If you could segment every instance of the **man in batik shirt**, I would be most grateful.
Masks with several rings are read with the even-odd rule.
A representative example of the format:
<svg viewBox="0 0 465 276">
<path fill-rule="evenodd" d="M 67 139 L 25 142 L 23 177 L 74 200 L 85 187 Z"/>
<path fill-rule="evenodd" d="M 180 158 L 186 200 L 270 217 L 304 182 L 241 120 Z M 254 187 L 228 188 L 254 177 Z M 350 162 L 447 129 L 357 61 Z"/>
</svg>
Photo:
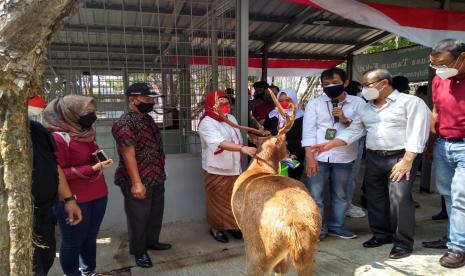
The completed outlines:
<svg viewBox="0 0 465 276">
<path fill-rule="evenodd" d="M 152 267 L 152 262 L 146 250 L 165 250 L 171 248 L 170 244 L 159 243 L 159 238 L 163 217 L 164 203 L 165 159 L 160 131 L 153 119 L 148 113 L 152 111 L 155 102 L 155 98 L 161 96 L 154 90 L 158 90 L 143 83 L 133 83 L 126 91 L 130 111 L 124 114 L 113 124 L 112 133 L 117 143 L 120 160 L 115 177 L 115 184 L 120 187 L 124 196 L 128 227 L 130 254 L 135 256 L 136 265 L 145 268 Z"/>
</svg>

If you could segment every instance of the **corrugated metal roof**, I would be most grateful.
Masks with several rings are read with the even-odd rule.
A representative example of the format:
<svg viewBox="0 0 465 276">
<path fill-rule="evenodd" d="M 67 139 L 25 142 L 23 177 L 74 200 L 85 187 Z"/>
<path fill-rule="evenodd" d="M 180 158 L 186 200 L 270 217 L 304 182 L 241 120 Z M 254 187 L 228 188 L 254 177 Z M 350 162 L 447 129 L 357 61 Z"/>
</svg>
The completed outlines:
<svg viewBox="0 0 465 276">
<path fill-rule="evenodd" d="M 137 63 L 139 59 L 154 60 L 158 57 L 169 54 L 189 54 L 210 55 L 212 46 L 211 41 L 212 32 L 217 31 L 219 40 L 219 55 L 233 56 L 235 45 L 235 29 L 234 0 L 128 0 L 120 1 L 98 0 L 87 0 L 84 5 L 65 27 L 62 31 L 58 32 L 49 52 L 50 60 L 68 59 L 68 61 L 97 59 L 110 60 L 117 64 L 122 60 L 130 59 Z M 280 0 L 250 0 L 249 49 L 252 54 L 259 55 L 265 43 L 272 41 L 268 49 L 270 55 L 294 58 L 317 57 L 326 58 L 342 58 L 351 52 L 354 47 L 378 37 L 383 31 L 361 26 L 330 13 Z M 294 28 L 288 29 L 298 16 L 305 16 L 306 20 Z M 273 41 L 278 33 L 280 38 Z M 431 5 L 433 1 L 425 1 Z M 212 23 L 216 18 L 216 26 Z"/>
</svg>

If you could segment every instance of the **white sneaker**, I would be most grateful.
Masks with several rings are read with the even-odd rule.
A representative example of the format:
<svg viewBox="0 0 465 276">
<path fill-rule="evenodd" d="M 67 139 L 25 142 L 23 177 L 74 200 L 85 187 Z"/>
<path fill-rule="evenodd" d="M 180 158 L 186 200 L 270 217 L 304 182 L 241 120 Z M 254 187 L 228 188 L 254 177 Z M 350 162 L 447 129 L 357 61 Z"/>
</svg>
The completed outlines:
<svg viewBox="0 0 465 276">
<path fill-rule="evenodd" d="M 362 208 L 359 207 L 352 204 L 351 204 L 349 208 L 346 210 L 345 214 L 347 217 L 356 218 L 362 218 L 366 216 L 366 215 Z"/>
</svg>

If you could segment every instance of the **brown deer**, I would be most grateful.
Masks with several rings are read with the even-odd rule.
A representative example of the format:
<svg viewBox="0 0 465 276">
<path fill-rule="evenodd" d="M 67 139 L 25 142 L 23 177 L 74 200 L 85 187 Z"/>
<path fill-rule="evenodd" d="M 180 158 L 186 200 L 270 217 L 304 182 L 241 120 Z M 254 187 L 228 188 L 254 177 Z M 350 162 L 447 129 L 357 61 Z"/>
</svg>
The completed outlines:
<svg viewBox="0 0 465 276">
<path fill-rule="evenodd" d="M 290 267 L 290 261 L 294 264 L 299 275 L 313 275 L 314 256 L 321 227 L 321 217 L 318 207 L 304 185 L 300 182 L 291 178 L 278 175 L 279 161 L 288 157 L 285 135 L 292 127 L 295 117 L 296 108 L 292 105 L 293 111 L 290 116 L 285 112 L 272 92 L 268 91 L 280 113 L 286 120 L 283 126 L 275 137 L 269 136 L 262 128 L 258 131 L 236 125 L 233 125 L 249 132 L 249 138 L 258 148 L 256 155 L 247 170 L 241 174 L 235 183 L 232 198 L 232 209 L 236 220 L 243 234 L 245 246 L 248 275 L 268 275 L 273 271 L 277 274 L 286 274 Z"/>
</svg>

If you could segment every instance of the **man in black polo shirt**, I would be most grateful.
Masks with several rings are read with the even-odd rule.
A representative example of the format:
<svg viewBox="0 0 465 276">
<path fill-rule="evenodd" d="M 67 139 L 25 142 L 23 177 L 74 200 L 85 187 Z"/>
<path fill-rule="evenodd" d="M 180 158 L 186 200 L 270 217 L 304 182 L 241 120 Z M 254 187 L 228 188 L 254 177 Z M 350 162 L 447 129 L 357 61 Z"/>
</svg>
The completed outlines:
<svg viewBox="0 0 465 276">
<path fill-rule="evenodd" d="M 34 216 L 33 220 L 34 244 L 33 269 L 35 275 L 47 275 L 53 263 L 55 256 L 55 228 L 56 220 L 51 207 L 57 202 L 57 196 L 66 202 L 65 207 L 68 217 L 68 223 L 71 225 L 77 225 L 82 219 L 81 211 L 75 200 L 75 196 L 72 195 L 65 177 L 61 169 L 57 164 L 55 157 L 55 145 L 54 140 L 48 131 L 38 122 L 30 120 L 30 130 L 33 153 L 32 192 L 34 203 Z M 29 102 L 29 113 L 30 117 L 39 115 L 44 106 L 35 106 L 38 100 L 33 98 Z"/>
</svg>

